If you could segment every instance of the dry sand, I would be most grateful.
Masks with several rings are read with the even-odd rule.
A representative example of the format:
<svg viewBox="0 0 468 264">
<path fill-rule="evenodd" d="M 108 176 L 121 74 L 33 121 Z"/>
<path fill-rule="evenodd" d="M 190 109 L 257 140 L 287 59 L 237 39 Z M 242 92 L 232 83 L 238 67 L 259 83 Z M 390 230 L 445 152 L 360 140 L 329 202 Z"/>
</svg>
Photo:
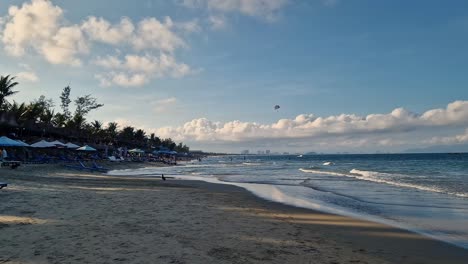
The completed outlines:
<svg viewBox="0 0 468 264">
<path fill-rule="evenodd" d="M 305 263 L 468 263 L 468 251 L 412 233 L 379 224 L 287 206 L 262 200 L 237 187 L 198 182 L 129 177 L 116 177 L 66 170 L 58 165 L 25 165 L 16 170 L 0 168 L 0 182 L 5 181 L 11 185 L 0 191 L 0 263 Z M 130 165 L 111 165 L 119 169 Z"/>
</svg>

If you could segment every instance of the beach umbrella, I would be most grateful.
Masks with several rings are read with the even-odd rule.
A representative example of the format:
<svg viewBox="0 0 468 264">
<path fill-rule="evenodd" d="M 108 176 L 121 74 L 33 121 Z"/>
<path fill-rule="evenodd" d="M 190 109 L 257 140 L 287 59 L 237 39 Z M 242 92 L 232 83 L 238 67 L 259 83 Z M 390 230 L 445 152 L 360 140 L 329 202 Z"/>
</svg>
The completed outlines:
<svg viewBox="0 0 468 264">
<path fill-rule="evenodd" d="M 52 142 L 48 142 L 44 140 L 40 140 L 42 141 L 39 141 L 35 143 L 30 145 L 31 147 L 38 148 L 45 148 L 56 147 L 56 145 L 51 143 Z"/>
<path fill-rule="evenodd" d="M 96 151 L 96 149 L 87 145 L 86 145 L 84 146 L 83 146 L 79 148 L 75 149 L 77 150 L 82 151 Z"/>
<path fill-rule="evenodd" d="M 55 145 L 57 147 L 67 147 L 66 144 L 63 143 L 57 140 L 55 141 L 50 142 L 50 143 Z"/>
<path fill-rule="evenodd" d="M 24 147 L 30 147 L 30 145 L 20 140 L 15 140 L 22 145 Z"/>
<path fill-rule="evenodd" d="M 16 141 L 5 136 L 1 136 L 3 137 L 0 137 L 0 146 L 7 147 L 19 147 L 24 146 L 24 145 Z"/>
<path fill-rule="evenodd" d="M 77 145 L 70 142 L 69 142 L 65 144 L 66 147 L 72 149 L 76 149 L 80 147 L 80 146 Z"/>
</svg>

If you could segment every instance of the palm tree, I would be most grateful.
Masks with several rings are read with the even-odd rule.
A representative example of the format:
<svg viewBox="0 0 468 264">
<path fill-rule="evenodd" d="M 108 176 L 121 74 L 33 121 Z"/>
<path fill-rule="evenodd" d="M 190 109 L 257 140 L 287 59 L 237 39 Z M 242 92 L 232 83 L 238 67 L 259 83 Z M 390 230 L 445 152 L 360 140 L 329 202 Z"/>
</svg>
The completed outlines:
<svg viewBox="0 0 468 264">
<path fill-rule="evenodd" d="M 26 121 L 24 117 L 27 113 L 27 107 L 25 103 L 22 103 L 20 104 L 15 101 L 11 105 L 9 111 L 9 112 L 14 118 L 19 125 L 23 125 L 24 121 Z"/>
<path fill-rule="evenodd" d="M 115 122 L 109 122 L 107 126 L 106 132 L 108 136 L 110 139 L 115 140 L 117 136 L 118 132 L 118 124 Z"/>
<path fill-rule="evenodd" d="M 12 90 L 14 86 L 19 85 L 17 84 L 19 83 L 14 81 L 15 77 L 10 77 L 10 75 L 6 75 L 8 76 L 0 76 L 0 110 L 6 110 L 8 105 L 9 105 L 8 100 L 7 102 L 6 97 L 10 96 L 18 92 L 19 91 L 14 91 Z"/>
<path fill-rule="evenodd" d="M 62 128 L 66 125 L 67 121 L 67 116 L 66 118 L 65 114 L 60 113 L 56 113 L 53 119 L 53 125 L 58 128 Z"/>
<path fill-rule="evenodd" d="M 95 121 L 91 123 L 92 128 L 94 137 L 95 137 L 95 140 L 101 140 L 103 139 L 103 135 L 105 131 L 103 129 L 103 123 L 97 120 L 95 120 Z"/>
</svg>

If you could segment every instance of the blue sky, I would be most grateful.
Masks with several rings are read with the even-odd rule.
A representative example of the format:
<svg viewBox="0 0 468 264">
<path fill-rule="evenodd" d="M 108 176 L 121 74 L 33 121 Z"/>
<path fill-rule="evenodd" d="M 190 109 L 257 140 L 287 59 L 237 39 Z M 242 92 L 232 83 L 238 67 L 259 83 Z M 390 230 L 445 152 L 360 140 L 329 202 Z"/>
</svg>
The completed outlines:
<svg viewBox="0 0 468 264">
<path fill-rule="evenodd" d="M 106 105 L 89 116 L 87 120 L 117 121 L 122 125 L 131 124 L 164 137 L 170 136 L 188 143 L 196 148 L 219 151 L 238 151 L 242 149 L 269 149 L 281 151 L 349 151 L 353 152 L 400 151 L 410 147 L 440 144 L 462 144 L 468 142 L 468 101 L 468 51 L 468 3 L 464 1 L 440 1 L 250 0 L 208 0 L 124 1 L 17 1 L 3 0 L 0 4 L 1 27 L 0 73 L 18 75 L 20 92 L 14 99 L 20 101 L 30 101 L 43 94 L 57 100 L 62 88 L 70 83 L 73 96 L 91 93 Z M 401 107 L 409 111 L 407 115 L 391 115 L 391 111 Z M 428 117 L 433 109 L 443 110 L 444 116 Z M 27 16 L 34 17 L 36 27 L 25 26 Z M 368 119 L 375 114 L 381 114 L 376 122 Z M 281 106 L 279 112 L 272 109 L 277 103 Z"/>
</svg>

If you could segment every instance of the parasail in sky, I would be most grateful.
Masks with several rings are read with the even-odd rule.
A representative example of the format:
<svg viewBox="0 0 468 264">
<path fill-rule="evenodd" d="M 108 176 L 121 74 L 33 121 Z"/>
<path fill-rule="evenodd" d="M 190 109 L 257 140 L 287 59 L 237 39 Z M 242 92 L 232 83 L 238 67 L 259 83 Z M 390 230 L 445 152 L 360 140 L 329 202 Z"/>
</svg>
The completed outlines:
<svg viewBox="0 0 468 264">
<path fill-rule="evenodd" d="M 276 110 L 280 109 L 280 106 L 279 105 L 275 105 L 274 108 L 274 110 Z"/>
</svg>

